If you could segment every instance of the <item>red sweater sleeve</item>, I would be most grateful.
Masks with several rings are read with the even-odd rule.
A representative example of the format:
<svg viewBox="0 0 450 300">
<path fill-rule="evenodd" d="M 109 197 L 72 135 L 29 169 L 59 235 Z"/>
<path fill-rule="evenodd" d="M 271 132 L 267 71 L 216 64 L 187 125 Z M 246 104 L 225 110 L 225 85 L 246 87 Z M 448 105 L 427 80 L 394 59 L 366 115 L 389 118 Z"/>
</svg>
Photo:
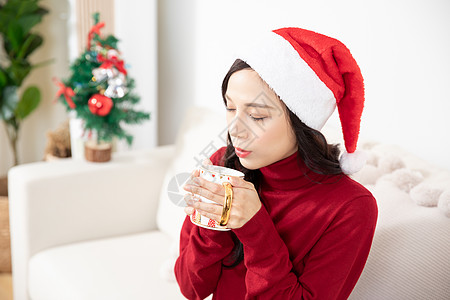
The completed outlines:
<svg viewBox="0 0 450 300">
<path fill-rule="evenodd" d="M 304 262 L 299 265 L 293 265 L 293 261 L 301 261 L 294 253 L 290 253 L 277 231 L 269 215 L 263 206 L 255 216 L 241 228 L 233 230 L 244 246 L 244 262 L 247 269 L 246 277 L 247 299 L 347 299 L 362 271 L 369 252 L 374 232 L 377 215 L 376 203 L 373 197 L 365 196 L 353 200 L 344 206 L 308 255 Z"/>
<path fill-rule="evenodd" d="M 180 241 L 180 254 L 175 265 L 175 275 L 183 295 L 189 299 L 203 299 L 212 293 L 216 288 L 221 272 L 222 262 L 231 252 L 234 246 L 230 231 L 225 232 L 206 229 L 192 224 L 187 215 L 181 230 Z M 210 158 L 213 164 L 220 165 L 225 148 L 221 148 L 214 154 Z"/>
<path fill-rule="evenodd" d="M 189 217 L 186 217 L 181 233 L 180 242 L 180 255 L 177 260 L 175 266 L 175 275 L 183 295 L 189 299 L 203 299 L 215 291 L 221 272 L 222 262 L 231 252 L 234 246 L 233 241 L 229 232 L 224 232 L 216 231 L 199 227 L 191 223 Z"/>
</svg>

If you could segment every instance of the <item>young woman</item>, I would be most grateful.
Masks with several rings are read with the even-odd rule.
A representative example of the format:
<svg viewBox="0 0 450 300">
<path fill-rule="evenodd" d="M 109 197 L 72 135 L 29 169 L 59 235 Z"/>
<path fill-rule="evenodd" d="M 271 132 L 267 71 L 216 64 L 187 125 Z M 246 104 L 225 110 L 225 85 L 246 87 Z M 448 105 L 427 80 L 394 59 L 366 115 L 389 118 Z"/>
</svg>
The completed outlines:
<svg viewBox="0 0 450 300">
<path fill-rule="evenodd" d="M 198 227 L 190 222 L 189 217 L 195 209 L 207 217 L 220 221 L 225 190 L 222 186 L 200 178 L 197 170 L 193 172 L 193 184 L 186 185 L 185 189 L 193 194 L 202 195 L 218 204 L 209 204 L 187 197 L 188 205 L 185 210 L 188 215 L 181 230 L 180 255 L 176 262 L 175 273 L 182 293 L 189 299 L 203 299 L 212 293 L 214 299 L 347 299 L 361 274 L 370 249 L 377 219 L 376 201 L 369 191 L 346 175 L 361 167 L 359 154 L 355 152 L 364 97 L 362 77 L 359 68 L 347 48 L 335 39 L 298 28 L 283 28 L 274 31 L 240 55 L 224 78 L 222 89 L 229 131 L 227 147 L 221 148 L 211 156 L 211 163 L 244 171 L 245 179 L 232 177 L 233 200 L 227 226 L 231 231 L 216 231 Z M 339 158 L 338 146 L 327 144 L 320 130 L 337 105 L 345 139 L 346 152 Z"/>
</svg>

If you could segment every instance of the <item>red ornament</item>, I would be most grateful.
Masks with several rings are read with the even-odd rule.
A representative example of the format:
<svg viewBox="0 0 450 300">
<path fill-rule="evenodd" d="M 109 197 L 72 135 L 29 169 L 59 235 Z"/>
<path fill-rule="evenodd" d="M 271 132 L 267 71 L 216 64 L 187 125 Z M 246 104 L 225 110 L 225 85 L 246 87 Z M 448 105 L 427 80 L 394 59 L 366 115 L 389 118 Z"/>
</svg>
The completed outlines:
<svg viewBox="0 0 450 300">
<path fill-rule="evenodd" d="M 111 110 L 113 106 L 113 102 L 112 99 L 106 96 L 99 94 L 95 94 L 89 99 L 88 104 L 88 106 L 91 112 L 95 115 L 101 116 L 105 116 L 108 115 Z"/>
<path fill-rule="evenodd" d="M 76 106 L 72 99 L 75 94 L 72 88 L 65 86 L 64 83 L 63 83 L 56 78 L 53 78 L 53 80 L 60 88 L 60 89 L 57 93 L 55 101 L 56 99 L 62 95 L 64 95 L 65 98 L 68 105 L 71 109 L 74 109 Z"/>
</svg>

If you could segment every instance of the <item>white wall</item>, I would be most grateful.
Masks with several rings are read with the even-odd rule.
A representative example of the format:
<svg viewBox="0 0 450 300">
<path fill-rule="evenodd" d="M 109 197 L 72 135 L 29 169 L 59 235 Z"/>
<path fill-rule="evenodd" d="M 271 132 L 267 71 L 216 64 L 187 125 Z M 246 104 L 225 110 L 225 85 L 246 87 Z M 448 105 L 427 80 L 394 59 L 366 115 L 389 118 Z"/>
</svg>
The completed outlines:
<svg viewBox="0 0 450 300">
<path fill-rule="evenodd" d="M 358 0 L 286 1 L 250 0 L 246 1 L 230 0 L 225 1 L 211 0 L 196 0 L 196 47 L 195 51 L 196 71 L 195 91 L 191 99 L 195 104 L 223 110 L 220 92 L 221 81 L 234 59 L 232 55 L 234 48 L 255 32 L 289 26 L 304 27 L 339 39 L 347 45 L 362 69 L 366 86 L 366 105 L 362 120 L 361 136 L 385 142 L 395 143 L 430 161 L 450 169 L 450 158 L 447 154 L 450 143 L 449 135 L 450 123 L 450 97 L 448 90 L 450 79 L 450 2 L 446 0 L 396 0 L 362 1 Z M 192 76 L 188 70 L 181 70 L 187 76 Z"/>
<path fill-rule="evenodd" d="M 185 111 L 194 101 L 195 77 L 196 63 L 195 59 L 196 41 L 195 21 L 196 17 L 196 0 L 158 0 L 158 115 L 159 119 L 158 130 L 158 140 L 160 145 L 173 143 Z"/>
<path fill-rule="evenodd" d="M 158 122 L 157 101 L 157 0 L 151 0 L 141 1 L 137 0 L 115 0 L 115 35 L 120 41 L 118 46 L 128 67 L 128 74 L 135 80 L 136 86 L 134 92 L 140 96 L 140 103 L 134 107 L 139 110 L 150 112 L 150 121 L 146 121 L 140 125 L 128 125 L 123 127 L 134 137 L 132 146 L 128 147 L 124 141 L 122 144 L 122 148 L 117 150 L 149 149 L 157 145 L 157 126 Z"/>
</svg>

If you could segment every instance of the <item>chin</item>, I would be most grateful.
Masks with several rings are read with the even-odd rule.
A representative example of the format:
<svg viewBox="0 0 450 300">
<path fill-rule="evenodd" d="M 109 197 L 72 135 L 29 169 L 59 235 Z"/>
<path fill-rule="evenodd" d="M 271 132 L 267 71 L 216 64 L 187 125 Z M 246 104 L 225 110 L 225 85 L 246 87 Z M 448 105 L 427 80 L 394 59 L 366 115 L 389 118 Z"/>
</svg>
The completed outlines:
<svg viewBox="0 0 450 300">
<path fill-rule="evenodd" d="M 255 170 L 260 168 L 261 166 L 254 164 L 253 164 L 247 160 L 242 158 L 239 158 L 239 160 L 242 166 L 249 170 Z"/>
</svg>

